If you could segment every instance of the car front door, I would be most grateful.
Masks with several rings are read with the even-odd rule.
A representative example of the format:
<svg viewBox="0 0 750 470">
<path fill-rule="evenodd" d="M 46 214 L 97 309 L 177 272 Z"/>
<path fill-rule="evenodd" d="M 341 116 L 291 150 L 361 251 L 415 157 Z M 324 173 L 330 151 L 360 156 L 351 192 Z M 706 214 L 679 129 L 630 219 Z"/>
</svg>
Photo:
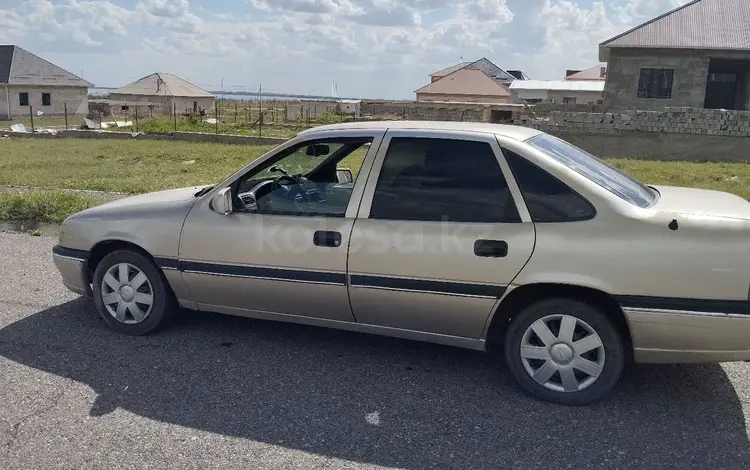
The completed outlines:
<svg viewBox="0 0 750 470">
<path fill-rule="evenodd" d="M 369 169 L 384 132 L 336 132 L 336 137 L 304 140 L 284 148 L 250 168 L 231 182 L 234 211 L 226 215 L 212 211 L 209 198 L 204 198 L 192 208 L 185 222 L 180 242 L 179 265 L 194 302 L 202 309 L 219 312 L 273 318 L 284 314 L 291 322 L 295 316 L 314 317 L 340 321 L 353 321 L 346 284 L 347 249 L 354 220 L 366 179 L 358 178 L 359 168 Z M 352 170 L 353 181 L 339 182 L 337 175 L 343 167 Z"/>
<path fill-rule="evenodd" d="M 353 231 L 349 256 L 350 298 L 355 319 L 361 323 L 467 338 L 480 338 L 490 314 L 509 285 L 529 259 L 534 248 L 535 230 L 495 136 L 469 132 L 407 131 L 387 131 L 373 167 Z"/>
</svg>

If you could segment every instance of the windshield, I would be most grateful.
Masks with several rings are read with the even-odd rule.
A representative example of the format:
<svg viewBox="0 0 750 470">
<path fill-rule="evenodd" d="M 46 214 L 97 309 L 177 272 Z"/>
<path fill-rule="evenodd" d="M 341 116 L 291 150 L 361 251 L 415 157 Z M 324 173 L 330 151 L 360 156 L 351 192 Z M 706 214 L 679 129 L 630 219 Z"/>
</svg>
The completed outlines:
<svg viewBox="0 0 750 470">
<path fill-rule="evenodd" d="M 552 158 L 570 168 L 583 176 L 605 188 L 619 197 L 639 207 L 645 208 L 652 204 L 656 196 L 655 191 L 644 185 L 629 175 L 575 146 L 548 134 L 541 134 L 526 141 L 531 145 L 539 149 Z"/>
</svg>

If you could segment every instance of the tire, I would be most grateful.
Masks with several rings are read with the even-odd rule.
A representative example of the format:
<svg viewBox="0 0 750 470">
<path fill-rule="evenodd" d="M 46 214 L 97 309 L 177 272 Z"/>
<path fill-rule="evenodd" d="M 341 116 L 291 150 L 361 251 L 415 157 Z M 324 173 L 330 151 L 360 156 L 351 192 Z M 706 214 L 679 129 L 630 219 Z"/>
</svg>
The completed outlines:
<svg viewBox="0 0 750 470">
<path fill-rule="evenodd" d="M 119 250 L 111 253 L 101 260 L 94 271 L 93 293 L 94 301 L 101 316 L 112 329 L 128 335 L 147 335 L 166 325 L 176 312 L 176 301 L 161 271 L 151 260 L 137 252 L 129 250 Z M 123 273 L 128 279 L 128 283 L 122 282 Z M 120 271 L 124 265 L 127 272 Z M 105 295 L 107 299 L 113 302 L 105 302 Z"/>
<path fill-rule="evenodd" d="M 586 405 L 602 399 L 614 391 L 621 377 L 626 361 L 626 355 L 623 339 L 616 326 L 606 313 L 584 302 L 565 298 L 552 298 L 537 302 L 523 309 L 511 322 L 505 336 L 505 358 L 512 376 L 526 393 L 541 400 L 566 405 Z M 572 325 L 573 337 L 569 334 Z"/>
</svg>

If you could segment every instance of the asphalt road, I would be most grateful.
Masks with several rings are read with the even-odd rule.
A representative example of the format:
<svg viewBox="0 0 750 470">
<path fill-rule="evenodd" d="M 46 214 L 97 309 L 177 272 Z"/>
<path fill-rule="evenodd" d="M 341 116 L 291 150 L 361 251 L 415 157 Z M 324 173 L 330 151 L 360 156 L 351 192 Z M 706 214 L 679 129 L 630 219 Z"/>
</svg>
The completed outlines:
<svg viewBox="0 0 750 470">
<path fill-rule="evenodd" d="M 749 468 L 750 446 L 747 433 L 750 392 L 750 365 L 743 363 L 695 366 L 634 366 L 628 371 L 619 391 L 611 400 L 584 408 L 561 407 L 536 401 L 520 393 L 499 361 L 477 352 L 358 334 L 186 311 L 174 328 L 149 337 L 131 338 L 109 331 L 88 302 L 65 291 L 49 255 L 55 239 L 0 232 L 0 469 L 144 468 L 251 468 L 255 469 L 428 468 Z"/>
</svg>

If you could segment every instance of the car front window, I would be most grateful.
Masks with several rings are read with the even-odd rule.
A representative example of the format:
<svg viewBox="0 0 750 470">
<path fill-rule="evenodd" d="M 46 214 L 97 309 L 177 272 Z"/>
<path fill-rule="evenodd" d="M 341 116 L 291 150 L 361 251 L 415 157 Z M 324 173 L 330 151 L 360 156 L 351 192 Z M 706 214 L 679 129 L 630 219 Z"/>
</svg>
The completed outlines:
<svg viewBox="0 0 750 470">
<path fill-rule="evenodd" d="M 550 157 L 566 166 L 630 203 L 643 208 L 648 207 L 655 201 L 656 192 L 629 175 L 589 153 L 563 140 L 547 134 L 540 134 L 528 140 L 529 144 L 543 152 Z"/>
</svg>

